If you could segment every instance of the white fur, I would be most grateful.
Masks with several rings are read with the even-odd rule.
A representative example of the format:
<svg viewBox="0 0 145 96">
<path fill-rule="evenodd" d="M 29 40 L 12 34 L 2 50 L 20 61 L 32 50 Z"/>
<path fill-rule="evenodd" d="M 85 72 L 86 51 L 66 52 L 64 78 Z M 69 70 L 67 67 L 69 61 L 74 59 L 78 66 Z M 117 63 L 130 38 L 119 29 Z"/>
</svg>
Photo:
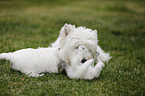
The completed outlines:
<svg viewBox="0 0 145 96">
<path fill-rule="evenodd" d="M 5 58 L 11 62 L 12 63 L 11 66 L 13 69 L 21 71 L 21 72 L 26 74 L 27 75 L 35 77 L 41 76 L 42 75 L 38 73 L 47 72 L 59 73 L 58 72 L 58 66 L 60 62 L 60 60 L 58 56 L 58 55 L 57 51 L 58 52 L 56 48 L 41 48 L 35 49 L 27 48 L 29 49 L 24 49 L 16 51 L 12 53 L 4 53 L 0 54 L 0 59 L 4 59 Z"/>
<path fill-rule="evenodd" d="M 80 46 L 77 51 L 76 55 L 73 55 L 71 61 L 71 65 L 67 64 L 66 66 L 67 66 L 66 68 L 67 74 L 70 78 L 81 79 L 93 79 L 95 76 L 96 78 L 99 77 L 100 73 L 102 69 L 103 66 L 104 68 L 104 62 L 103 64 L 100 60 L 94 68 L 94 62 L 93 64 L 94 60 L 92 59 L 88 59 L 92 57 L 91 56 L 91 55 L 88 49 L 84 46 Z M 84 63 L 81 63 L 81 60 L 84 58 L 85 58 L 88 60 Z"/>
<path fill-rule="evenodd" d="M 99 54 L 97 58 L 98 61 L 101 61 L 108 62 L 111 58 L 109 53 L 105 53 L 101 48 L 101 47 L 97 45 L 97 51 Z"/>
<path fill-rule="evenodd" d="M 104 64 L 103 62 L 107 61 L 110 59 L 109 54 L 105 53 L 98 45 L 97 35 L 97 30 L 93 30 L 85 28 L 86 27 L 81 27 L 75 28 L 74 24 L 73 26 L 71 25 L 65 24 L 62 28 L 60 32 L 60 35 L 58 39 L 59 39 L 61 48 L 60 47 L 59 55 L 62 60 L 65 61 L 66 65 L 66 71 L 68 75 L 70 78 L 81 79 L 91 79 L 99 77 L 100 73 L 102 69 L 103 66 L 104 68 Z M 96 66 L 94 66 L 93 57 L 95 57 L 96 58 L 98 62 Z M 87 61 L 83 64 L 81 64 L 81 61 L 84 57 Z M 76 54 L 76 48 L 79 48 L 78 52 Z M 96 54 L 99 53 L 99 54 L 97 57 Z M 86 58 L 86 54 L 88 55 Z M 75 52 L 75 56 L 74 54 Z M 85 50 L 87 51 L 84 51 Z"/>
<path fill-rule="evenodd" d="M 110 58 L 109 53 L 105 53 L 98 45 L 97 32 L 97 30 L 92 30 L 84 27 L 80 27 L 76 28 L 74 25 L 66 24 L 62 27 L 62 28 L 59 36 L 55 43 L 51 44 L 52 47 L 45 48 L 31 49 L 31 48 L 19 50 L 15 52 L 11 53 L 4 53 L 0 54 L 0 59 L 5 59 L 10 60 L 12 68 L 26 74 L 26 75 L 36 77 L 44 75 L 39 73 L 45 72 L 49 72 L 58 73 L 58 68 L 61 66 L 61 68 L 65 65 L 65 69 L 67 73 L 67 74 L 70 78 L 81 79 L 91 79 L 99 77 L 101 71 L 104 66 L 103 62 L 107 61 L 108 62 Z M 86 59 L 86 62 L 81 63 L 83 59 Z M 97 63 L 94 67 L 94 62 L 98 62 Z M 100 55 L 95 55 L 98 53 Z M 61 62 L 63 61 L 64 63 Z"/>
</svg>

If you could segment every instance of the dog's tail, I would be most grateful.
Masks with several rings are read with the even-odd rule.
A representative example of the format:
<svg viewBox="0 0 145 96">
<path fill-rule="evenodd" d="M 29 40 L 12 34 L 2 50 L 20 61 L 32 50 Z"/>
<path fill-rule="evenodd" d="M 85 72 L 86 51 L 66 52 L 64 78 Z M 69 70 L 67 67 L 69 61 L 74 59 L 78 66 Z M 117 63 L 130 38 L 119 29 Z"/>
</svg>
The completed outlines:
<svg viewBox="0 0 145 96">
<path fill-rule="evenodd" d="M 12 57 L 12 53 L 1 53 L 0 55 L 0 59 L 4 59 L 8 60 Z"/>
</svg>

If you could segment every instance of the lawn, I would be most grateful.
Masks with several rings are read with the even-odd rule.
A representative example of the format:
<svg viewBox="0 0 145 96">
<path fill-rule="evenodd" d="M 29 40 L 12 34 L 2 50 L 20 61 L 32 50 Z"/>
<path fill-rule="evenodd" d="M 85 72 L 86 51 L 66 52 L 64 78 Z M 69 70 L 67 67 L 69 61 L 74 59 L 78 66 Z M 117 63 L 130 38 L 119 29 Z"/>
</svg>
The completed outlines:
<svg viewBox="0 0 145 96">
<path fill-rule="evenodd" d="M 12 52 L 23 48 L 27 48 L 48 47 L 51 43 L 55 41 L 58 36 L 60 30 L 62 26 L 66 23 L 74 24 L 78 27 L 79 26 L 85 26 L 92 29 L 97 29 L 98 31 L 99 44 L 106 52 L 110 52 L 112 58 L 106 65 L 98 79 L 88 80 L 81 80 L 69 79 L 66 74 L 50 74 L 46 73 L 44 76 L 36 78 L 28 77 L 21 73 L 12 69 L 11 69 L 9 61 L 4 60 L 0 60 L 0 95 L 3 96 L 10 96 L 8 95 L 18 96 L 22 95 L 27 96 L 33 95 L 34 96 L 45 96 L 43 95 L 52 96 L 71 96 L 113 96 L 145 96 L 145 31 L 145 0 L 93 0 L 51 0 L 32 0 L 1 0 L 0 3 L 0 53 L 5 52 Z"/>
</svg>

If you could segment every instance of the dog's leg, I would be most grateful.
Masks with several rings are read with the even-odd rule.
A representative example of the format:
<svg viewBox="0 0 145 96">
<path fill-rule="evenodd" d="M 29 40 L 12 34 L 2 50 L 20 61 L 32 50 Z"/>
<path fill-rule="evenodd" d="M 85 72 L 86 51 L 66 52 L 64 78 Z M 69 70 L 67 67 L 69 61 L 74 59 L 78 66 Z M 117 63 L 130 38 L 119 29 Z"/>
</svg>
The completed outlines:
<svg viewBox="0 0 145 96">
<path fill-rule="evenodd" d="M 99 55 L 97 57 L 97 61 L 100 61 L 107 62 L 112 58 L 108 55 L 111 55 L 109 53 L 105 53 L 101 48 L 101 47 L 97 45 L 97 50 L 96 50 L 98 54 L 99 52 Z"/>
<path fill-rule="evenodd" d="M 94 62 L 93 59 L 91 59 L 87 61 L 83 64 L 80 63 L 82 58 L 80 58 L 80 54 L 79 54 L 73 58 L 71 62 L 71 64 L 69 67 L 68 64 L 66 68 L 67 74 L 70 78 L 80 79 L 84 79 L 83 78 L 86 74 L 88 72 L 89 68 L 92 64 Z"/>
<path fill-rule="evenodd" d="M 98 78 L 101 72 L 103 66 L 104 67 L 105 66 L 103 62 L 99 61 L 95 67 L 89 66 L 89 69 L 84 77 L 84 79 L 91 79 L 89 80 L 93 79 L 95 78 L 93 77 Z"/>
<path fill-rule="evenodd" d="M 100 75 L 102 68 L 106 66 L 105 65 L 103 62 L 99 61 L 95 67 L 94 69 L 95 73 L 95 78 L 98 78 Z"/>
<path fill-rule="evenodd" d="M 93 62 L 94 62 L 93 59 L 91 59 L 87 61 L 83 64 L 82 64 L 79 66 L 82 71 L 83 74 L 84 72 L 84 74 L 89 70 L 89 66 L 90 68 Z"/>
<path fill-rule="evenodd" d="M 87 54 L 88 50 L 85 48 L 87 47 L 81 46 L 78 48 L 78 53 L 75 57 L 75 54 L 71 61 L 71 66 L 65 68 L 69 69 L 67 71 L 68 76 L 71 78 L 80 79 L 84 79 L 84 77 L 87 73 L 91 65 L 92 67 L 94 60 L 92 59 L 85 61 L 82 63 L 83 58 L 84 60 L 84 55 Z"/>
<path fill-rule="evenodd" d="M 33 72 L 28 73 L 28 71 L 26 75 L 29 77 L 36 77 L 43 76 L 45 74 L 41 74 Z"/>
</svg>

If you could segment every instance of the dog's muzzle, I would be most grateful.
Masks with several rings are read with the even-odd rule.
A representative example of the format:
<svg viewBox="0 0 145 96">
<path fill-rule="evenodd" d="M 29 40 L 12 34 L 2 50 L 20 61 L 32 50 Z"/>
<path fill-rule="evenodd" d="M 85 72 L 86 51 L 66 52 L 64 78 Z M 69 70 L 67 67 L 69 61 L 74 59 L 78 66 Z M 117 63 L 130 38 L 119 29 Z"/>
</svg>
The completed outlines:
<svg viewBox="0 0 145 96">
<path fill-rule="evenodd" d="M 81 63 L 85 63 L 87 61 L 84 57 L 81 61 Z"/>
</svg>

